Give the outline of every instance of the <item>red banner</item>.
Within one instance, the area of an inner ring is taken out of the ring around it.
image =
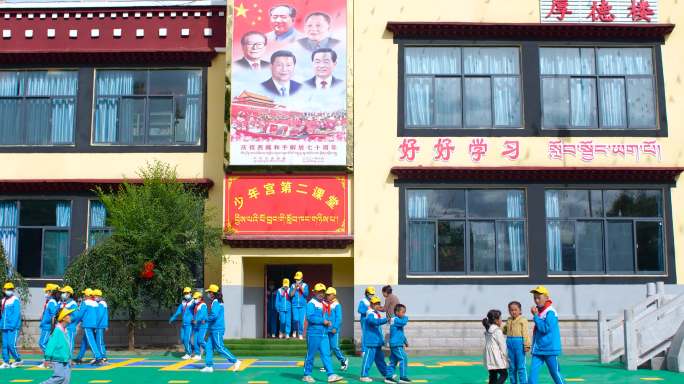
[[[225,178],[224,231],[230,235],[349,235],[348,179],[346,175],[292,175],[288,176],[254,175],[230,175]]]

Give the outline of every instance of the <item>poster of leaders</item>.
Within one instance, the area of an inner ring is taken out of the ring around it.
[[[347,112],[346,107],[347,47],[346,36],[346,0],[236,0],[234,6],[231,77],[230,142],[230,165],[346,165]]]

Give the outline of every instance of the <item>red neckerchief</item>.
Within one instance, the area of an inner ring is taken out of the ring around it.
[[[201,300],[195,305],[194,310],[194,314],[196,315],[198,311],[200,306],[203,302],[203,300]]]
[[[188,304],[189,306],[189,301],[184,301],[183,304],[182,312],[182,316],[184,316],[184,312],[186,311]]]
[[[283,287],[282,289],[281,287],[282,295],[282,296],[286,298],[287,296],[288,298],[288,292],[289,288],[287,288]]]
[[[331,303],[329,303],[325,301],[322,302],[323,308],[323,313],[326,314],[330,315],[331,313]]]
[[[538,315],[540,315],[546,311],[552,304],[552,302],[549,298],[549,300],[547,300],[543,307],[540,310],[538,306],[539,311]]]
[[[374,310],[373,312],[375,315],[377,319],[379,319],[383,316],[378,311]]]

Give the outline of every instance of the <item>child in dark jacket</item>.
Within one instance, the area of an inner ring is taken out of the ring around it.
[[[394,311],[395,316],[390,319],[390,351],[391,349],[389,369],[390,376],[396,368],[397,364],[399,364],[399,383],[411,383],[411,380],[407,377],[408,358],[404,348],[409,346],[404,333],[404,328],[407,324],[409,320],[405,314],[406,312],[406,306],[402,304],[396,304]]]
[[[539,371],[542,366],[546,364],[553,380],[555,384],[564,384],[558,362],[558,357],[561,353],[561,340],[557,314],[556,310],[552,307],[552,303],[549,297],[549,291],[545,287],[541,285],[530,291],[534,296],[535,306],[531,308],[534,324],[534,329],[532,345],[532,360],[528,382],[530,384],[537,384]]]

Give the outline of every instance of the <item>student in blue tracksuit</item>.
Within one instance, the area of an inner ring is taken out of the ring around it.
[[[304,365],[304,375],[302,379],[305,382],[312,383],[316,381],[311,375],[313,368],[314,359],[317,353],[320,353],[320,357],[324,368],[328,376],[328,382],[334,382],[342,380],[344,378],[334,374],[330,357],[330,347],[327,335],[328,328],[333,324],[325,318],[330,316],[326,314],[328,306],[324,302],[324,298],[326,290],[325,284],[317,283],[314,287],[315,296],[307,303],[306,312],[306,319],[308,323],[307,336],[307,353]]]
[[[194,302],[193,307],[193,316],[192,325],[194,341],[194,353],[191,358],[194,360],[201,360],[202,350],[206,351],[206,335],[208,327],[208,311],[206,303],[202,299],[202,294],[196,291],[193,295]]]
[[[60,289],[60,304],[59,302],[60,309],[67,309],[73,312],[70,314],[71,322],[66,326],[67,336],[69,339],[69,345],[71,349],[70,355],[73,355],[75,336],[77,332],[77,325],[80,320],[81,313],[78,311],[79,307],[78,303],[73,299],[74,289],[70,286],[66,285]]]
[[[560,368],[558,362],[558,357],[561,353],[561,340],[557,314],[556,310],[552,307],[552,303],[549,297],[549,291],[545,287],[540,285],[530,291],[533,295],[535,304],[531,309],[534,323],[534,328],[531,353],[532,359],[530,371],[528,379],[528,384],[537,384],[539,371],[542,366],[546,364],[549,372],[555,384],[563,384],[564,381],[560,373]]]
[[[216,284],[211,284],[206,291],[208,295],[210,303],[209,307],[209,311],[207,319],[209,327],[209,336],[206,349],[206,366],[200,371],[209,373],[213,372],[213,354],[214,350],[227,359],[228,362],[233,364],[232,371],[235,372],[239,370],[241,362],[225,347],[223,337],[225,330],[224,305],[221,292]]]
[[[83,337],[80,349],[75,361],[77,364],[81,364],[87,348],[90,348],[95,358],[91,365],[104,365],[96,337],[98,318],[98,304],[93,298],[93,290],[87,289],[83,291],[85,296],[78,311],[81,312],[80,317],[83,330]]]
[[[267,306],[267,327],[268,335],[272,338],[276,338],[278,331],[278,312],[276,308],[277,291],[273,282],[269,281],[268,287]]]
[[[15,287],[13,283],[8,282],[3,285],[3,296],[0,302],[0,330],[2,333],[2,356],[3,362],[0,366],[0,369],[15,368],[23,364],[21,357],[18,352],[16,346],[17,341],[21,327],[21,304],[19,298],[14,294]],[[10,358],[14,358],[14,362],[10,363]]]
[[[292,302],[292,319],[293,337],[297,337],[301,340],[303,339],[305,316],[306,318],[306,309],[309,293],[309,287],[303,280],[303,273],[299,270],[294,277],[295,281],[290,288],[290,295]]]
[[[342,318],[342,306],[336,298],[336,289],[333,287],[329,287],[326,291],[326,318],[331,323],[327,330],[327,334],[331,351],[341,364],[341,370],[346,371],[348,367],[348,360],[341,351],[339,344],[339,335],[341,334]]]
[[[357,311],[360,316],[360,322],[362,334],[362,346],[361,350],[364,354],[366,345],[364,336],[365,332],[365,320],[367,313],[370,309],[371,306],[370,303],[371,298],[375,297],[376,292],[374,287],[370,286],[365,289],[364,297],[359,301]]]
[[[290,283],[288,278],[283,279],[282,287],[277,290],[276,308],[278,312],[280,327],[280,339],[289,338],[291,327],[291,310],[292,310],[289,290]]]
[[[193,352],[193,347],[191,342],[193,313],[193,308],[192,291],[190,287],[185,287],[183,290],[183,298],[176,311],[169,319],[169,324],[173,323],[180,315],[182,322],[180,332],[180,337],[184,347],[185,355],[181,357],[184,360],[190,359]]]
[[[98,305],[97,313],[96,341],[99,348],[100,353],[102,357],[103,361],[107,362],[107,357],[105,339],[105,333],[108,329],[109,325],[109,317],[108,306],[106,302],[103,298],[103,292],[99,289],[94,289],[93,294],[94,298]]]
[[[412,382],[407,376],[408,358],[404,348],[409,346],[404,333],[404,328],[407,324],[409,320],[405,314],[406,312],[406,307],[402,304],[397,304],[394,309],[395,316],[390,319],[390,342],[389,340],[391,354],[390,355],[390,361],[388,375],[392,377],[398,363],[399,367],[399,378],[398,382],[404,384]]]
[[[44,289],[45,297],[45,301],[40,323],[40,328],[41,332],[39,340],[39,347],[44,354],[52,331],[54,320],[59,309],[58,301],[59,287],[57,284],[47,283]],[[37,368],[49,368],[49,363],[44,360]]]
[[[385,378],[385,383],[396,383],[391,374],[392,374],[388,368],[384,358],[384,354],[382,350],[384,343],[384,334],[382,330],[382,325],[387,324],[388,319],[385,313],[380,311],[381,305],[381,301],[377,296],[370,299],[371,309],[366,313],[363,339],[365,343],[365,351],[362,360],[362,368],[360,382],[370,382],[374,381],[369,377],[369,372],[374,362],[379,371]]]

